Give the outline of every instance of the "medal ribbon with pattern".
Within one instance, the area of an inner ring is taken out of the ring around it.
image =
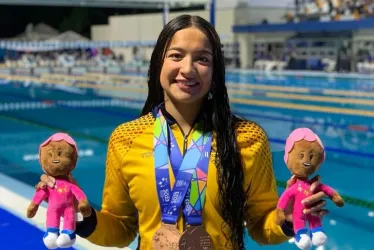
[[[209,161],[211,146],[212,136],[211,132],[203,133],[204,127],[204,123],[200,122],[193,133],[191,142],[186,152],[184,158],[182,155],[172,132],[167,123],[167,121],[159,108],[155,122],[154,129],[154,152],[156,181],[159,201],[161,208],[163,222],[169,224],[176,224],[180,209],[183,208],[183,212],[189,225],[202,225],[202,209],[204,205]],[[175,177],[175,182],[173,188],[171,189],[169,173],[169,160]],[[169,143],[169,136],[170,138],[170,146]]]

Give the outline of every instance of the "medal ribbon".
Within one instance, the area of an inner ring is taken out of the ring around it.
[[[154,152],[156,180],[158,195],[161,208],[163,222],[169,224],[176,224],[180,210],[184,204],[183,211],[189,225],[202,225],[202,210],[205,199],[207,176],[211,146],[212,136],[210,132],[202,133],[204,125],[200,122],[192,135],[192,139],[184,157],[182,155],[180,151],[175,138],[160,110],[158,110],[154,128]],[[175,182],[173,188],[171,189],[169,173],[169,159],[175,178]],[[170,158],[169,155],[169,135],[170,137]]]

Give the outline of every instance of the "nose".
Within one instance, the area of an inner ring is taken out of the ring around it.
[[[188,56],[186,56],[181,63],[182,63],[180,70],[180,72],[184,75],[188,77],[194,76],[196,73],[196,69],[193,62],[192,58]]]

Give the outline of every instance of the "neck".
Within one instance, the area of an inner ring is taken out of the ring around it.
[[[297,177],[298,180],[304,181],[308,181],[310,179],[307,177]]]
[[[185,135],[188,134],[194,124],[201,107],[201,102],[188,104],[182,103],[176,103],[169,99],[165,103],[165,108],[168,113],[173,116]]]

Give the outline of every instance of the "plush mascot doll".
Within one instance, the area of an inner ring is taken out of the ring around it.
[[[281,196],[277,205],[276,222],[279,226],[285,221],[285,210],[289,205],[293,205],[293,214],[292,214],[296,245],[301,249],[307,250],[313,246],[323,246],[327,239],[322,226],[321,218],[315,215],[307,214],[303,212],[306,207],[302,204],[302,200],[311,195],[322,191],[339,207],[345,206],[343,200],[339,194],[330,187],[321,183],[311,192],[311,186],[312,182],[310,176],[317,171],[325,160],[325,153],[323,145],[319,137],[307,128],[297,128],[289,136],[286,142],[284,160],[288,168],[296,179],[295,184],[287,188]],[[308,223],[311,232],[309,234],[305,224]]]
[[[71,247],[75,242],[76,237],[75,232],[76,221],[75,202],[75,198],[78,202],[78,208],[84,217],[90,216],[91,212],[90,206],[86,196],[80,188],[68,181],[68,175],[72,172],[76,165],[78,157],[76,142],[68,135],[63,133],[56,133],[39,146],[39,158],[41,166],[44,172],[50,176],[54,177],[56,181],[53,188],[48,187],[44,189],[39,189],[34,196],[27,210],[27,218],[33,218],[37,212],[39,206],[43,200],[48,200],[48,204],[46,217],[46,225],[47,229],[43,239],[44,244],[48,249],[65,248]],[[63,227],[60,233],[60,218],[63,217]]]

